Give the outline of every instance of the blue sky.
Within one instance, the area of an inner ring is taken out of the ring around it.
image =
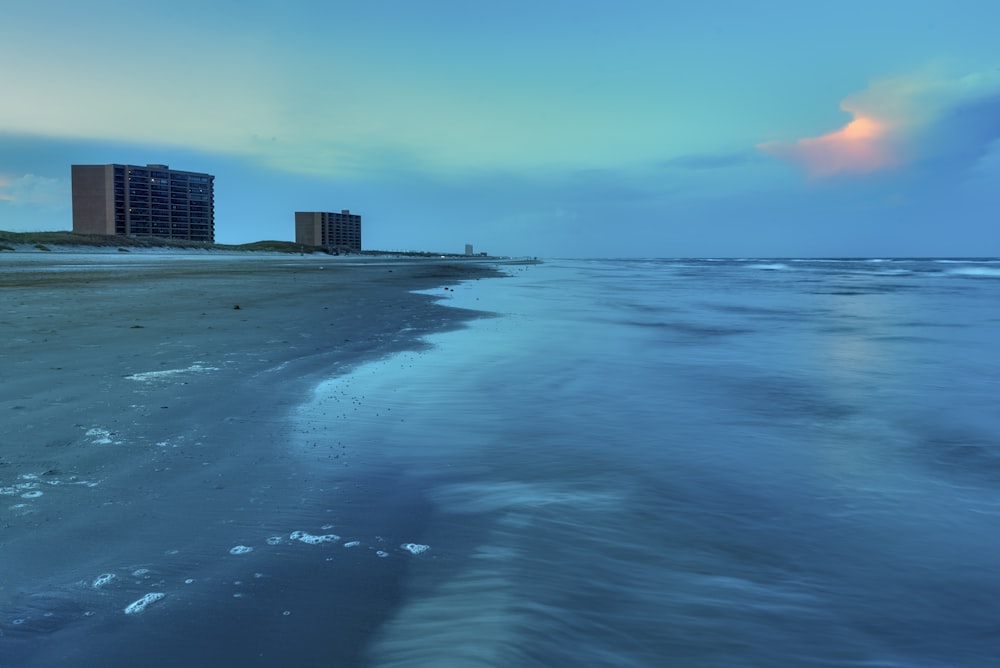
[[[366,248],[461,251],[467,242],[496,254],[559,256],[833,256],[1000,255],[1000,3],[979,1],[849,0],[832,4],[777,0],[678,3],[667,1],[521,1],[276,1],[135,3],[38,0],[3,9],[0,32],[0,230],[71,229],[70,164],[157,163],[216,175],[216,237],[221,243],[294,238],[293,211],[350,209],[363,215]]]

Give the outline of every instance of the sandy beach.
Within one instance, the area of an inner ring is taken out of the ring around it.
[[[445,287],[458,281],[499,275],[490,264],[462,261],[233,254],[132,254],[6,253],[0,256],[0,416],[0,655],[32,666],[59,659],[77,665],[112,665],[85,619],[104,607],[116,610],[143,591],[156,591],[172,569],[189,569],[240,540],[240,528],[271,523],[280,509],[310,503],[287,493],[311,473],[286,455],[287,414],[318,383],[366,360],[421,346],[420,336],[460,326],[463,320],[484,314],[438,305],[434,296],[411,291]],[[344,612],[357,627],[357,642],[378,620],[357,610]],[[86,642],[41,646],[37,639],[57,633],[66,638],[77,632]],[[93,585],[104,574],[111,583],[128,571],[136,581],[115,594],[113,586]],[[143,652],[140,635],[133,650],[117,645],[113,653],[125,663]],[[365,595],[391,595],[392,580],[369,584]],[[365,504],[363,480],[343,502]],[[250,612],[233,633],[246,634],[254,623]],[[236,653],[230,641],[210,644]],[[342,647],[344,661],[351,661],[350,647]],[[188,631],[196,637],[199,625],[193,620]]]

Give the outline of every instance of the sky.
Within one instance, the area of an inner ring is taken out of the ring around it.
[[[845,0],[834,3],[781,0],[678,2],[671,0],[509,0],[499,3],[464,0],[239,0],[128,3],[106,0],[37,0],[7,4],[0,12],[0,230],[71,230],[71,164],[157,164],[215,175],[216,241],[227,243],[294,238],[294,211],[351,211],[362,215],[365,249],[464,252],[465,243],[494,254],[548,257],[781,257],[1000,256],[1000,4],[992,0]]]

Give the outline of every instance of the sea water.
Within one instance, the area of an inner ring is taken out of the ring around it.
[[[18,666],[216,665],[373,666],[1000,666],[1000,261],[995,260],[579,260],[507,267],[508,276],[433,290],[443,303],[483,312],[462,330],[432,336],[425,345],[325,379],[286,416],[246,425],[253,453],[209,487],[201,475],[190,490],[162,490],[167,502],[149,524],[106,537],[103,557],[37,583],[1,582],[19,593],[0,612],[0,659]],[[38,475],[5,482],[1,491],[14,506],[45,501],[28,497],[66,480]],[[207,442],[230,433],[226,426],[201,434]],[[120,438],[109,432],[87,433],[94,442]]]
[[[400,473],[432,503],[430,519],[417,539],[427,549],[409,562],[402,601],[365,650],[373,666],[1000,666],[1000,260],[626,260],[558,261],[512,270],[509,279],[469,283],[441,295],[450,304],[493,312],[463,331],[436,336],[431,351],[401,354],[323,384],[299,417],[350,445],[355,472],[389,470]]]

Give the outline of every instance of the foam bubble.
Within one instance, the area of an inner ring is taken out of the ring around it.
[[[386,552],[380,550],[376,552],[376,555],[381,558],[385,558],[389,556],[390,555]]]
[[[355,547],[360,545],[360,541],[350,541],[344,543],[342,547],[349,548]]]
[[[124,613],[128,615],[141,614],[150,605],[159,601],[165,597],[165,594],[161,593],[149,593],[124,608]]]
[[[146,568],[140,568],[132,572],[133,577],[142,577],[147,575],[150,573],[150,569]]]
[[[273,536],[266,539],[266,543],[273,546],[281,544],[285,539],[281,536]]]
[[[335,542],[340,540],[340,536],[334,534],[314,535],[304,531],[295,531],[290,534],[290,538],[293,540],[297,540],[309,544],[320,544],[326,542]]]
[[[92,588],[101,588],[113,581],[117,577],[111,573],[106,573],[100,575],[92,581]]]
[[[197,373],[204,372],[217,371],[220,369],[216,367],[205,366],[200,363],[196,363],[186,368],[173,369],[138,373],[125,376],[126,379],[142,382],[147,382],[164,379],[169,377],[187,373]]]
[[[92,438],[92,443],[101,445],[120,444],[120,441],[116,441],[112,438],[113,434],[108,430],[94,427],[88,430],[85,435]]]
[[[430,549],[430,546],[426,545],[411,543],[401,544],[400,548],[415,555],[420,554]]]
[[[252,547],[241,545],[237,545],[229,550],[229,553],[234,555],[245,554],[253,551]]]
[[[43,494],[36,489],[41,485],[37,482],[31,481],[16,484],[12,486],[0,487],[0,495],[19,495],[23,498],[34,498]]]

